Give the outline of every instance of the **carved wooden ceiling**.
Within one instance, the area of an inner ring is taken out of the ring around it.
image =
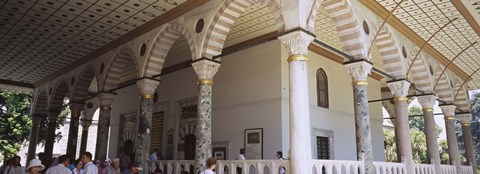
[[[31,84],[38,80],[86,55],[132,30],[186,1],[187,0],[39,0],[0,0],[0,79]]]

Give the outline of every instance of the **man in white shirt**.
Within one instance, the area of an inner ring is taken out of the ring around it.
[[[239,153],[235,159],[236,160],[246,160],[244,155],[245,153],[245,149],[243,148],[240,149],[240,155]],[[237,174],[242,174],[242,167],[238,166],[236,168]]]
[[[82,154],[81,159],[84,164],[84,173],[82,174],[98,174],[98,168],[94,163],[93,165],[92,158],[92,154],[90,152],[86,152]]]
[[[56,166],[52,167],[51,167],[47,170],[45,174],[72,174],[73,172],[68,168],[66,167],[70,165],[70,160],[69,156],[65,155],[63,155],[58,158],[58,164]]]

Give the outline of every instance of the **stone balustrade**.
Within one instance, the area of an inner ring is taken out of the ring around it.
[[[241,167],[244,174],[278,174],[280,169],[284,167],[288,174],[290,169],[290,164],[288,160],[243,160],[245,161],[237,160],[219,160],[217,163],[216,174],[236,174],[236,167]],[[364,161],[362,160],[357,161],[337,160],[312,160],[313,164],[313,173],[318,174],[364,174]],[[183,171],[190,173],[189,171],[194,171],[194,160],[160,160],[156,161],[148,161],[144,171],[146,173],[153,173],[158,166],[162,170],[164,174],[179,174]],[[375,174],[406,174],[406,163],[382,162],[374,162]],[[434,174],[434,164],[415,164],[415,174]],[[442,174],[457,174],[455,166],[451,165],[441,165]],[[474,174],[471,166],[461,166],[459,174]]]

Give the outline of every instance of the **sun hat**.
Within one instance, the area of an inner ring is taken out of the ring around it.
[[[27,172],[30,168],[34,167],[39,166],[41,167],[41,170],[44,170],[45,168],[45,167],[42,163],[41,165],[41,161],[38,159],[32,159],[29,164],[30,165],[26,168]]]

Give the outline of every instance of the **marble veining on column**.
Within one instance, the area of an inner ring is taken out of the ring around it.
[[[424,131],[426,139],[427,149],[427,156],[429,157],[428,161],[435,166],[435,172],[437,173],[441,173],[441,164],[437,139],[436,126],[435,119],[434,121],[433,107],[436,101],[436,97],[433,95],[428,95],[426,96],[420,96],[418,97],[418,101],[422,107],[423,108],[424,126],[425,127]]]
[[[110,118],[111,108],[109,107],[102,107],[100,110],[99,117],[97,139],[96,149],[95,156],[95,160],[105,160],[108,147],[108,138],[110,122]]]
[[[198,112],[198,115],[196,129],[196,154],[195,156],[197,173],[205,169],[205,164],[207,159],[212,156],[211,132],[211,121],[212,91],[212,85],[208,84],[200,84],[199,87]]]
[[[76,153],[77,145],[78,134],[79,120],[81,112],[85,105],[76,103],[71,103],[69,106],[71,113],[70,125],[69,129],[67,147],[67,154],[71,156],[71,157],[75,157]]]
[[[34,115],[33,116],[32,123],[32,127],[30,136],[30,140],[29,145],[27,159],[27,165],[30,160],[35,158],[36,151],[36,147],[38,143],[38,136],[40,128],[40,124],[42,119],[40,116]]]
[[[373,174],[374,170],[373,159],[371,133],[370,122],[368,110],[368,100],[367,85],[356,85],[352,88],[354,88],[355,112],[355,120],[357,144],[357,153],[364,153],[365,167],[365,174]]]
[[[146,160],[148,160],[149,155],[150,151],[151,141],[151,130],[152,122],[153,106],[153,102],[152,98],[144,98],[142,97],[140,102],[141,104],[140,110],[141,108],[140,120],[138,120],[144,123],[139,124],[142,126],[139,129],[137,140],[137,150],[136,148],[137,161],[140,161],[142,164],[142,166],[146,166]]]

